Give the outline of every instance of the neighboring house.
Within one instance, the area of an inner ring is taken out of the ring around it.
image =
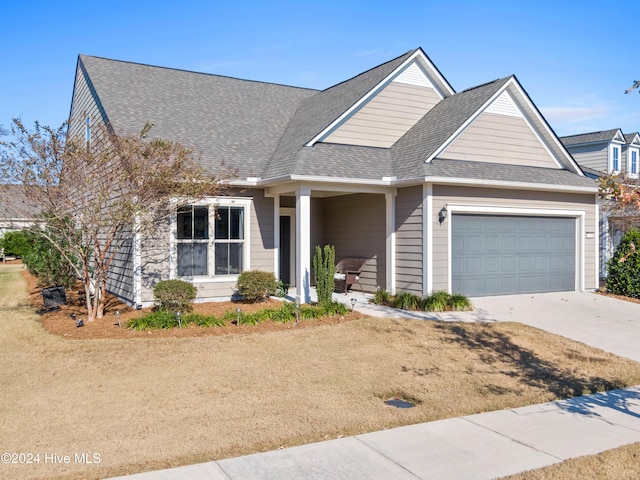
[[[636,132],[625,135],[619,128],[610,130],[573,135],[559,138],[581,167],[587,176],[595,180],[606,174],[624,174],[633,179],[637,179],[639,175],[640,149],[640,135]],[[612,207],[611,201],[605,199],[600,202],[600,273],[602,278],[606,277],[606,265],[625,232],[631,225],[640,226],[640,215],[633,211],[629,212],[621,212]]]
[[[13,231],[18,231],[31,226],[33,226],[41,212],[33,206],[33,202],[29,201],[22,186],[5,184],[0,186],[0,239],[5,233]],[[0,249],[0,257],[4,258],[2,251]]]
[[[421,49],[416,49],[327,89],[320,91],[79,55],[71,111],[70,134],[91,138],[90,125],[104,121],[119,135],[137,134],[147,121],[155,124],[151,134],[193,147],[207,172],[236,171],[233,194],[192,205],[178,205],[164,232],[149,240],[133,239],[119,257],[108,288],[132,304],[145,305],[153,302],[152,287],[160,279],[181,278],[196,284],[200,301],[228,298],[234,294],[238,273],[252,268],[271,271],[297,288],[297,301],[309,302],[312,251],[316,245],[333,244],[337,257],[363,257],[368,260],[360,281],[366,290],[408,291],[422,296],[440,289],[472,296],[595,289],[598,282],[596,185],[582,173],[514,75],[457,93]]]

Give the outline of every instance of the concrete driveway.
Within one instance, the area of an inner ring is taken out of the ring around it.
[[[640,361],[640,304],[592,293],[581,292],[551,293],[472,298],[475,311],[463,315],[452,314],[442,320],[490,321],[516,321],[567,337],[621,356]]]

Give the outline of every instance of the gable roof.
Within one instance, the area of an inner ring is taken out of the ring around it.
[[[634,133],[624,134],[625,143],[629,144],[640,144],[640,134],[637,132],[632,132]]]
[[[548,184],[586,186],[584,175],[513,75],[456,93],[420,48],[416,49],[322,91],[105,59],[81,55],[78,61],[78,71],[83,73],[94,99],[118,135],[137,134],[146,122],[154,123],[152,134],[177,141],[201,153],[200,161],[209,173],[218,173],[221,168],[236,169],[239,178],[237,184],[265,184],[299,178],[366,183],[423,181],[427,178],[466,178],[477,181],[503,178],[503,182],[540,183],[541,179],[548,179]],[[419,61],[443,97],[389,148],[342,145],[318,142],[324,132],[411,65]],[[513,108],[522,112],[551,155],[559,159],[558,169],[499,164],[453,161],[440,159],[436,156],[481,113],[507,91],[514,102]]]
[[[29,198],[27,188],[21,185],[0,184],[0,220],[7,220],[11,221],[36,219],[41,213],[40,209]]]
[[[108,116],[108,120],[118,136],[138,134],[148,121],[154,124],[151,135],[176,141],[201,152],[201,163],[210,174],[222,168],[236,168],[240,177],[259,176],[293,115],[303,100],[317,93],[315,90],[233,78],[80,55],[78,65],[86,71],[99,102]]]
[[[287,174],[294,170],[296,157],[302,147],[309,142],[337,119],[387,77],[416,51],[410,51],[392,60],[327,89],[303,101],[291,119],[265,172],[265,177],[276,177]]]
[[[622,132],[618,127],[617,129],[579,134],[567,136],[559,137],[562,142],[565,146],[572,146],[586,144],[612,142],[616,136],[622,137]]]

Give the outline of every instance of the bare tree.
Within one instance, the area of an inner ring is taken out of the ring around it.
[[[223,177],[206,175],[194,160],[192,151],[179,143],[149,137],[151,126],[147,124],[137,136],[119,137],[105,127],[94,128],[90,143],[84,138],[66,138],[66,125],[56,129],[36,123],[32,130],[16,118],[0,144],[0,173],[5,183],[21,185],[32,208],[36,205],[47,221],[48,229],[34,228],[37,233],[46,237],[74,268],[78,277],[83,283],[86,296],[87,316],[89,321],[103,317],[106,289],[112,263],[120,247],[135,234],[152,234],[175,210],[174,198],[196,201],[204,197],[224,194],[225,182]]]
[[[640,88],[640,80],[635,80],[634,79],[633,84],[629,89],[625,90],[625,92],[623,93],[627,94],[631,93],[634,89],[636,89]]]

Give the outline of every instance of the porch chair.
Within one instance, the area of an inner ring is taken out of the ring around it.
[[[360,282],[360,276],[366,265],[366,258],[348,257],[340,260],[336,267],[336,272],[333,279],[336,281],[336,287],[340,286],[339,290],[343,291],[346,294],[349,287],[354,284],[358,284],[364,294],[364,289]]]

